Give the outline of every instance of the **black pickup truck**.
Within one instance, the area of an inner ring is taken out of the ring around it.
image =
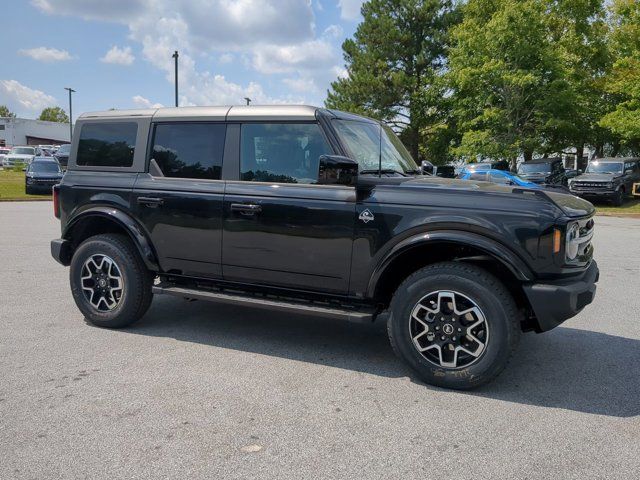
[[[414,160],[389,128],[373,120],[351,114],[307,106],[252,106],[248,107],[189,107],[88,113],[77,120],[66,176],[54,190],[54,212],[61,221],[61,238],[51,241],[52,257],[70,269],[71,292],[80,310],[95,325],[112,328],[127,326],[145,314],[155,294],[275,309],[293,314],[311,314],[360,322],[385,321],[394,350],[428,383],[463,390],[488,382],[504,369],[523,331],[546,332],[573,316],[593,300],[599,273],[593,255],[594,209],[590,203],[570,195],[422,175]]]

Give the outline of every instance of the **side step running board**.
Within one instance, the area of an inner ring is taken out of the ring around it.
[[[235,294],[187,288],[178,286],[158,284],[153,286],[152,290],[154,294],[162,294],[207,301],[264,308],[280,311],[302,313],[311,315],[345,320],[360,323],[373,322],[374,315],[372,311],[362,311],[325,305],[321,305],[310,302],[305,304],[293,301]]]

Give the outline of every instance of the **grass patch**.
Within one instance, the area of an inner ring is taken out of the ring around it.
[[[27,195],[25,192],[25,173],[21,171],[2,170],[0,173],[0,201],[25,200],[44,200],[51,199],[51,194],[33,195]]]
[[[640,216],[640,200],[636,199],[631,200],[627,200],[621,207],[615,207],[610,204],[605,203],[596,205],[597,213],[599,214],[615,216],[625,216],[627,215]]]

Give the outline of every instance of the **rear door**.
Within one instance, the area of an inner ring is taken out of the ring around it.
[[[140,174],[135,185],[132,202],[137,210],[137,217],[143,224],[152,240],[157,253],[161,269],[166,272],[182,275],[215,278],[221,278],[222,209],[225,184],[221,174],[227,127],[223,121],[168,121],[152,122],[148,154],[148,173]]]
[[[223,264],[224,280],[343,294],[348,291],[355,212],[355,188],[350,186],[317,185],[320,155],[333,153],[318,124],[314,122],[279,123],[244,123],[240,125],[240,138],[235,176],[239,180],[227,182],[224,207]]]

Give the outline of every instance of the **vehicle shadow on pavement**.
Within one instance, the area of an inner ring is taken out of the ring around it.
[[[263,309],[238,307],[170,298],[156,297],[149,311],[141,321],[126,330],[133,334],[173,338],[183,341],[307,362],[393,378],[410,376],[417,383],[421,383],[394,354],[389,344],[384,325],[363,325],[299,315],[278,313]],[[640,416],[640,376],[637,369],[640,362],[640,341],[591,331],[560,327],[542,335],[524,334],[520,346],[506,370],[493,382],[474,391],[461,393],[523,404],[618,417]]]

